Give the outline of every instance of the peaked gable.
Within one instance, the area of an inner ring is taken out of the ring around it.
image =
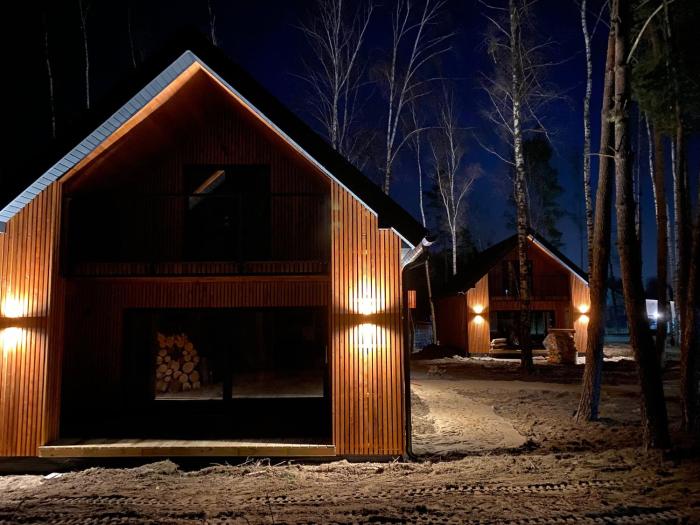
[[[149,74],[150,80],[115,111],[107,112],[89,134],[45,170],[43,174],[3,208],[0,211],[0,233],[8,221],[48,186],[73,171],[109,145],[119,133],[127,132],[150,105],[157,105],[160,98],[195,68],[206,72],[282,139],[323,173],[339,184],[378,217],[379,227],[393,229],[411,248],[419,245],[427,232],[414,218],[337,152],[242,69],[228,60],[222,52],[201,39],[189,36],[186,42],[174,43],[172,52],[165,52],[162,57],[143,69]]]
[[[478,254],[469,271],[456,275],[448,285],[446,290],[448,294],[464,292],[471,288],[497,264],[513,250],[517,247],[517,235],[512,235]],[[528,234],[528,240],[556,262],[585,284],[588,285],[588,277],[582,270],[551,244],[531,229]]]

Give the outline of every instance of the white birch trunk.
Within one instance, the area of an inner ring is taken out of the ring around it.
[[[90,76],[89,71],[90,67],[88,42],[87,27],[87,16],[89,8],[89,5],[84,2],[84,0],[78,0],[78,4],[80,13],[80,19],[84,53],[84,63],[85,85],[86,107],[88,110],[90,107]]]

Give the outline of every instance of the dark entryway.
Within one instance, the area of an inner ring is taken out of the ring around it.
[[[122,401],[102,414],[90,414],[90,423],[71,430],[70,435],[62,433],[63,437],[100,438],[124,437],[186,439],[298,439],[316,442],[331,442],[331,411],[327,369],[327,308],[297,308],[177,309],[130,309],[123,312],[124,344],[122,374]]]

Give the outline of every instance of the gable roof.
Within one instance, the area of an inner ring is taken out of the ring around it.
[[[477,255],[474,262],[467,271],[457,275],[447,284],[446,291],[449,294],[464,292],[471,288],[500,261],[517,246],[517,233],[491,246]],[[588,277],[581,269],[550,243],[533,230],[529,228],[528,239],[587,285]]]
[[[348,161],[241,68],[229,60],[224,53],[197,34],[187,34],[179,37],[159,55],[142,66],[132,80],[123,86],[106,104],[88,113],[86,120],[64,143],[71,144],[59,150],[67,153],[50,156],[42,175],[0,210],[0,232],[4,231],[4,225],[45,188],[62,177],[93,152],[192,65],[196,63],[217,80],[234,96],[240,100],[293,148],[329,177],[341,185],[378,217],[379,228],[392,228],[412,248],[419,245],[426,235],[426,230],[419,222]]]

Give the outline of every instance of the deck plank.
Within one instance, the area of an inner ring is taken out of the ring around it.
[[[120,439],[110,440],[104,439],[82,440],[71,439],[52,442],[38,449],[39,456],[49,458],[124,457],[183,457],[187,456],[212,457],[327,457],[336,455],[335,445],[326,444],[282,442],[239,441],[217,440],[176,440]]]

